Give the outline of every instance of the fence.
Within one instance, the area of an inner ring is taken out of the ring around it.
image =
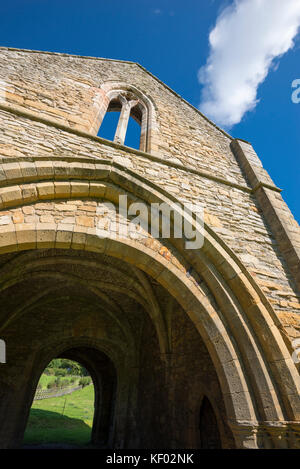
[[[34,400],[38,400],[55,397],[59,397],[65,395],[65,394],[69,394],[75,391],[79,390],[83,388],[83,386],[79,385],[81,386],[68,387],[59,389],[50,389],[42,390],[40,389],[36,391],[35,395]]]

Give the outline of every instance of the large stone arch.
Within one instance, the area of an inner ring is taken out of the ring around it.
[[[205,225],[203,249],[195,251],[184,250],[183,240],[176,239],[166,242],[148,240],[145,245],[133,240],[108,237],[104,239],[97,236],[95,228],[79,228],[74,224],[68,227],[44,223],[32,224],[21,223],[17,226],[10,223],[0,231],[1,253],[47,248],[84,250],[104,253],[110,256],[119,258],[145,272],[162,285],[180,304],[196,326],[209,351],[218,375],[226,407],[228,420],[233,430],[237,446],[284,446],[289,444],[282,435],[296,427],[299,420],[299,376],[278,328],[278,322],[270,304],[245,267],[223,241],[209,228]],[[59,162],[56,162],[54,175],[48,167],[47,182],[36,182],[32,175],[27,177],[23,167],[22,184],[9,187],[1,190],[3,208],[14,211],[16,207],[41,201],[99,198],[116,202],[118,195],[125,192],[135,200],[142,200],[146,202],[166,202],[175,210],[179,210],[176,199],[157,187],[115,163],[109,166],[99,164],[91,179],[91,168],[87,168],[86,181],[82,176],[82,166],[72,163],[72,177],[70,181],[70,167],[64,162],[59,171]],[[205,284],[206,291],[198,283],[199,277]],[[81,174],[80,181],[76,180],[76,171]],[[157,331],[162,330],[158,324]]]

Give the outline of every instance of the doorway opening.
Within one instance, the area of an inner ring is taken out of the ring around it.
[[[67,446],[85,446],[89,444],[91,440],[92,427],[94,416],[94,401],[95,397],[93,381],[88,371],[79,363],[72,360],[62,358],[58,358],[51,361],[45,369],[41,376],[37,386],[33,402],[31,408],[28,422],[24,438],[24,445]]]
[[[200,435],[200,449],[220,449],[222,448],[220,435],[216,416],[212,406],[208,398],[205,396],[202,401],[200,412],[200,419],[199,423]]]
[[[69,449],[94,446],[101,448],[107,448],[112,440],[113,416],[116,382],[115,371],[111,361],[106,355],[96,350],[81,347],[77,349],[71,349],[50,361],[40,376],[34,395],[24,436],[24,447],[61,448]]]

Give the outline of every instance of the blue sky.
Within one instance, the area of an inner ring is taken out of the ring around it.
[[[21,48],[62,52],[135,61],[141,64],[196,107],[199,107],[201,94],[204,88],[199,82],[198,72],[206,63],[211,51],[209,44],[209,33],[214,27],[221,11],[232,4],[230,0],[86,0],[12,0],[1,4],[0,31],[0,45]],[[283,189],[283,196],[298,221],[300,220],[299,192],[300,174],[299,154],[300,142],[300,104],[294,104],[291,99],[292,90],[291,85],[293,80],[300,78],[300,41],[298,35],[294,41],[296,45],[281,57],[275,59],[275,64],[257,90],[257,97],[259,101],[254,110],[246,113],[240,122],[226,129],[232,136],[243,138],[251,142],[276,185]]]

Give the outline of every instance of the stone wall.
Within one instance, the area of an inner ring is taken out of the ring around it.
[[[210,123],[195,109],[176,95],[162,83],[137,64],[103,59],[93,59],[60,55],[61,54],[33,53],[22,51],[13,51],[2,48],[0,52],[1,62],[0,78],[1,82],[1,101],[18,109],[30,111],[36,116],[42,117],[67,126],[71,128],[89,132],[97,114],[100,89],[102,84],[111,81],[133,85],[149,96],[155,107],[159,139],[157,153],[162,158],[203,170],[232,182],[245,184],[243,174],[230,149],[230,138]]]
[[[300,308],[298,291],[292,273],[280,248],[274,232],[265,216],[261,205],[245,180],[241,182],[237,177],[231,182],[215,173],[204,172],[199,164],[197,168],[187,165],[191,163],[188,159],[186,166],[162,159],[156,156],[129,149],[105,140],[80,133],[75,133],[45,122],[33,121],[26,116],[0,110],[2,126],[0,130],[0,154],[2,154],[2,181],[8,176],[12,181],[18,177],[16,171],[20,168],[20,177],[28,182],[34,178],[45,179],[47,174],[42,172],[50,159],[50,167],[60,166],[62,160],[78,160],[83,168],[82,177],[94,177],[93,166],[98,159],[119,164],[159,186],[182,202],[202,203],[205,210],[205,221],[226,243],[239,257],[252,274],[277,312],[287,334],[291,338],[298,337],[300,328],[299,313]],[[289,223],[298,234],[299,228],[296,221],[292,218]],[[57,178],[62,177],[57,168]],[[232,168],[228,161],[228,172]],[[0,195],[7,191],[3,188]],[[220,165],[220,174],[224,173]],[[72,178],[70,171],[67,178]],[[275,191],[275,196],[281,195]]]

